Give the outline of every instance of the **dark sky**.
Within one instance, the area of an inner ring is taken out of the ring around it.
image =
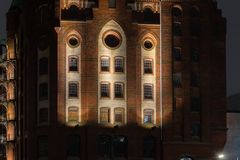
[[[240,93],[240,23],[239,12],[240,0],[217,0],[219,8],[221,8],[223,12],[223,16],[227,18],[227,71],[227,93],[228,95],[232,95],[238,93]],[[0,0],[0,37],[5,36],[5,14],[8,9],[11,2],[11,0]]]

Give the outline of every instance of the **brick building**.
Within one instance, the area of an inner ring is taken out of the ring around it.
[[[14,0],[12,5],[7,15],[7,24],[8,38],[6,46],[2,45],[0,70],[1,82],[0,90],[1,106],[1,156],[8,160],[53,160],[57,159],[80,160],[111,160],[141,160],[172,160],[176,159],[187,160],[204,160],[215,159],[217,154],[223,150],[226,137],[226,81],[225,48],[226,21],[221,15],[221,11],[217,9],[217,3],[211,0],[84,0]]]

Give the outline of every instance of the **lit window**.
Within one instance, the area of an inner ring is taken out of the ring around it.
[[[109,9],[110,8],[116,8],[116,0],[108,0]]]
[[[182,59],[181,49],[179,48],[174,47],[173,50],[173,57],[175,61],[181,61]]]
[[[46,83],[41,83],[39,86],[39,100],[47,100],[48,98],[48,84]]]
[[[174,88],[181,88],[182,86],[182,77],[181,73],[174,73],[173,76],[173,84]]]
[[[144,84],[144,99],[153,99],[153,92],[152,85],[148,84]]]
[[[200,127],[200,123],[192,123],[191,126],[191,134],[192,138],[200,138],[200,134],[201,130]]]
[[[152,74],[153,73],[152,66],[152,60],[148,59],[145,59],[144,62],[144,74]]]
[[[145,109],[144,112],[144,116],[143,123],[153,123],[153,112],[155,112],[151,109]]]
[[[109,57],[101,57],[101,71],[104,72],[109,72],[110,68],[110,66]]]
[[[116,108],[114,111],[115,119],[115,123],[124,123],[124,109],[122,108]]]
[[[40,125],[42,123],[47,123],[48,121],[48,108],[43,108],[39,110],[39,121]]]
[[[39,61],[39,75],[49,74],[48,73],[48,58],[41,58]]]
[[[79,120],[79,111],[78,107],[69,107],[68,110],[68,122],[78,122]]]
[[[176,36],[182,36],[182,32],[181,23],[179,22],[174,22],[173,25],[173,35]]]
[[[78,71],[78,58],[74,57],[69,57],[69,71]]]
[[[155,158],[156,150],[156,139],[154,137],[150,136],[145,136],[143,139],[143,157],[146,158]]]
[[[114,89],[115,93],[114,91],[115,97],[116,98],[123,98],[124,96],[124,89],[123,85],[124,87],[123,83],[115,83],[114,85]]]
[[[69,92],[68,96],[70,97],[74,97],[72,98],[76,97],[74,98],[78,97],[78,84],[76,82],[73,82],[69,83]]]
[[[121,57],[116,57],[115,60],[115,72],[124,72],[124,65],[123,58]]]
[[[38,139],[38,157],[47,157],[48,155],[48,137],[46,136],[39,136]]]
[[[78,157],[80,153],[80,136],[76,135],[71,135],[67,137],[67,156],[74,157],[74,156]]]
[[[110,84],[108,83],[102,83],[100,86],[101,97],[103,98],[110,97],[110,93],[109,92],[110,88]]]
[[[101,108],[100,111],[100,123],[110,123],[110,109],[108,108]]]

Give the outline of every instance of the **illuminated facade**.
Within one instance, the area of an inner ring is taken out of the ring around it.
[[[215,159],[217,154],[222,150],[226,137],[226,106],[225,36],[225,20],[212,0],[167,1],[149,0],[54,0],[28,0],[23,3],[15,1],[8,13],[8,38],[6,49],[1,55],[7,55],[1,61],[1,118],[1,137],[8,137],[1,139],[1,155],[7,155],[7,160],[44,160],[49,159],[88,160],[127,160],[153,160],[162,159],[166,160]]]

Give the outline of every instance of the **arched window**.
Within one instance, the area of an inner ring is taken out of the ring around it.
[[[151,8],[145,8],[143,12],[144,18],[144,23],[149,24],[153,23],[155,20],[154,12],[153,12]]]
[[[71,57],[73,56],[69,57],[69,71],[78,71],[78,58],[76,57]]]
[[[155,158],[156,150],[156,139],[152,136],[147,136],[143,137],[143,157],[146,158]]]
[[[172,9],[172,13],[173,17],[181,17],[182,15],[182,10],[178,7],[173,7]]]
[[[42,123],[48,123],[48,108],[41,108],[39,111],[39,121],[40,125]]]
[[[39,72],[39,75],[43,75],[48,74],[48,58],[41,58],[39,61],[39,70],[38,68]]]
[[[48,84],[46,83],[41,83],[39,86],[39,100],[47,100],[48,98]]]
[[[70,157],[78,157],[80,154],[80,136],[76,135],[71,135],[67,137],[67,156]]]

